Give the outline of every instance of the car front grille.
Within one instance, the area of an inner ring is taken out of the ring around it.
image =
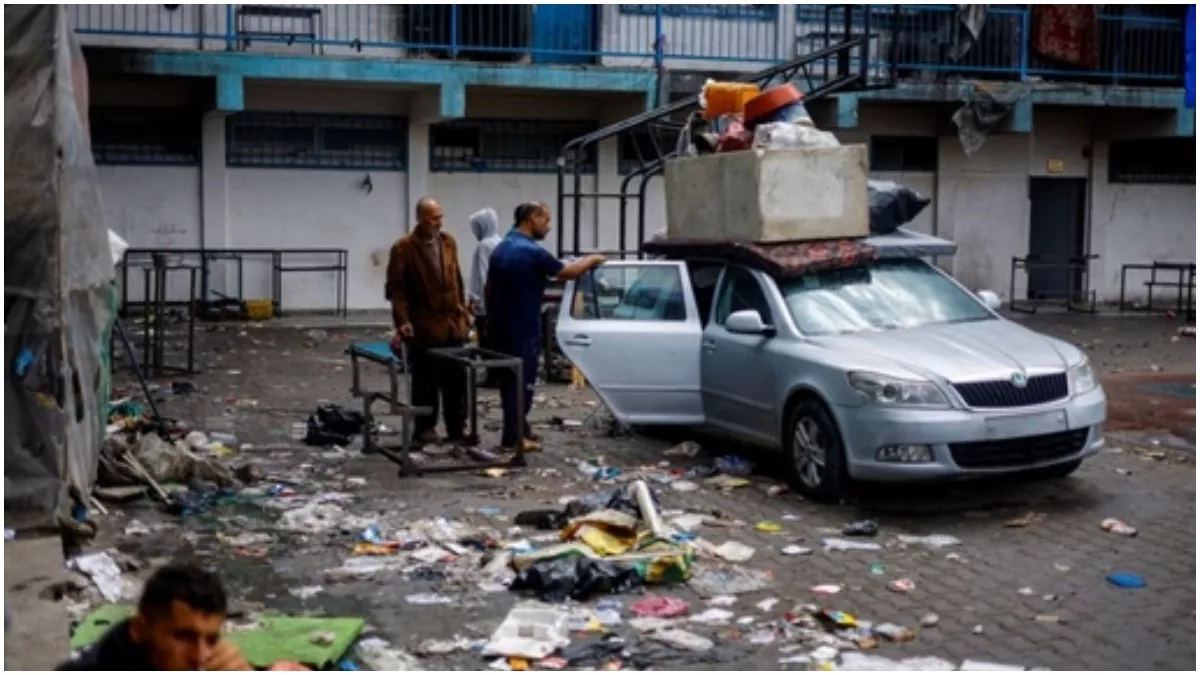
[[[1082,451],[1090,430],[1083,429],[1037,436],[989,441],[948,444],[953,461],[962,468],[1007,468],[1033,465],[1074,455]]]
[[[957,383],[953,385],[969,408],[1011,408],[1037,405],[1066,398],[1069,392],[1067,377],[1064,372],[1029,377],[1025,387],[1019,389],[1009,380],[1000,380],[979,382]]]

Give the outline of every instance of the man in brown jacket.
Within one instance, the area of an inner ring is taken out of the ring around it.
[[[463,441],[466,415],[465,371],[429,354],[430,348],[462,346],[468,333],[470,317],[466,303],[456,243],[453,237],[441,231],[443,212],[441,206],[430,197],[419,199],[416,208],[417,225],[412,232],[400,238],[391,248],[387,274],[387,294],[393,309],[393,319],[398,338],[406,343],[411,377],[411,404],[417,407],[431,407],[432,415],[416,418],[413,438],[420,444],[436,443],[438,439],[435,429],[439,410],[439,392],[448,441]]]

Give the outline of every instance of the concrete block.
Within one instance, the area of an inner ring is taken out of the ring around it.
[[[763,242],[865,237],[870,233],[867,197],[867,153],[865,145],[763,151],[745,151],[676,159],[667,163],[663,172],[669,237],[687,239],[723,239]]]

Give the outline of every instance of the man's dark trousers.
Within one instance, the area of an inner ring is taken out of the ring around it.
[[[434,356],[428,350],[436,348],[463,346],[463,341],[458,340],[434,345],[422,345],[408,344],[408,365],[411,375],[411,404],[415,407],[429,407],[432,413],[415,419],[414,438],[435,429],[440,409],[443,414],[447,435],[452,439],[461,439],[464,432],[466,419],[466,371],[451,361]],[[439,405],[439,392],[441,396],[441,405]]]
[[[537,334],[529,336],[498,334],[492,334],[492,342],[494,350],[522,359],[522,405],[524,412],[524,428],[518,431],[517,424],[518,411],[517,407],[518,383],[511,369],[496,369],[496,376],[500,389],[503,414],[503,429],[501,446],[505,448],[513,448],[532,433],[528,418],[532,405],[535,387],[540,349],[540,338]]]

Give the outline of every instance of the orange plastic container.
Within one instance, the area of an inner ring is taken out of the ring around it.
[[[739,82],[725,82],[709,81],[704,88],[705,108],[705,117],[711,120],[726,114],[739,114],[743,112],[746,103],[760,94],[759,88],[755,84]]]
[[[781,108],[788,106],[803,100],[803,94],[793,85],[788,83],[773,88],[744,103],[744,121],[748,124],[752,124],[756,121],[773,113]]]

